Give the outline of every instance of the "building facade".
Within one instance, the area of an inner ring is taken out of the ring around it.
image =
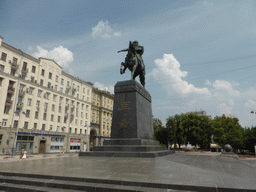
[[[92,101],[92,93],[95,89],[91,83],[86,82],[80,78],[74,77],[64,72],[61,67],[53,60],[45,58],[41,58],[37,59],[3,42],[0,36],[0,118],[0,154],[11,154],[13,150],[20,151],[25,148],[29,153],[56,153],[63,149],[68,152],[76,152],[89,150],[89,144],[101,133],[100,126],[97,133],[97,128],[91,127]],[[94,134],[92,137],[90,133]]]
[[[111,132],[112,118],[113,113],[114,95],[110,94],[109,92],[100,90],[96,88],[92,88],[91,115],[91,128],[95,128],[92,130],[97,130],[97,134],[96,139],[93,145],[103,145],[103,141],[111,136]],[[89,134],[93,136],[94,133]]]

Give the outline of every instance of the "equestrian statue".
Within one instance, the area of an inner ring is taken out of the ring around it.
[[[129,44],[129,48],[122,50],[121,50],[116,53],[123,52],[128,52],[126,56],[125,60],[126,61],[121,63],[120,74],[123,74],[127,68],[131,71],[131,80],[135,80],[135,79],[139,74],[141,84],[145,87],[145,66],[142,57],[143,52],[144,54],[144,47],[139,45],[137,41],[131,42],[130,40]]]

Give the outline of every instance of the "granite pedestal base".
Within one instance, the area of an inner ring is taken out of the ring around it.
[[[83,156],[104,156],[127,157],[157,157],[174,153],[174,151],[168,150],[164,147],[159,145],[159,142],[154,140],[154,136],[152,116],[151,97],[147,90],[134,80],[119,82],[115,85],[115,90],[114,103],[112,123],[111,132],[111,139],[108,139],[103,142],[103,146],[98,146],[94,147],[92,152],[82,152],[78,155]]]

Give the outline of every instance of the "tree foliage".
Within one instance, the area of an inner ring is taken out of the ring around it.
[[[176,115],[173,117],[169,117],[167,120],[166,127],[168,131],[169,135],[169,142],[174,145],[178,144],[179,148],[183,144],[187,144],[188,142],[193,145],[199,145],[201,149],[202,148],[204,149],[210,147],[212,131],[212,126],[211,122],[209,118],[204,116],[200,116],[190,113],[192,114],[186,114]]]
[[[168,146],[168,133],[167,129],[163,126],[161,120],[156,118],[153,118],[153,122],[154,134],[154,138],[160,142],[160,144],[162,144],[166,145],[167,148]]]
[[[214,129],[213,134],[214,135],[213,140],[221,146],[224,146],[225,144],[229,144],[235,149],[240,149],[244,148],[244,142],[243,135],[244,130],[239,123],[239,121],[237,118],[233,118],[227,117],[224,115],[220,117],[216,116],[213,121],[213,125]]]
[[[256,127],[251,127],[253,128],[246,128],[244,131],[244,149],[246,149],[250,151],[250,152],[254,152],[255,154],[255,150],[254,146],[256,145]]]

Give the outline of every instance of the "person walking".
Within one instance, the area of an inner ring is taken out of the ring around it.
[[[21,161],[24,154],[24,149],[23,148],[20,155],[20,159]]]
[[[25,159],[26,161],[26,158],[27,150],[25,150],[23,155],[22,160]]]

